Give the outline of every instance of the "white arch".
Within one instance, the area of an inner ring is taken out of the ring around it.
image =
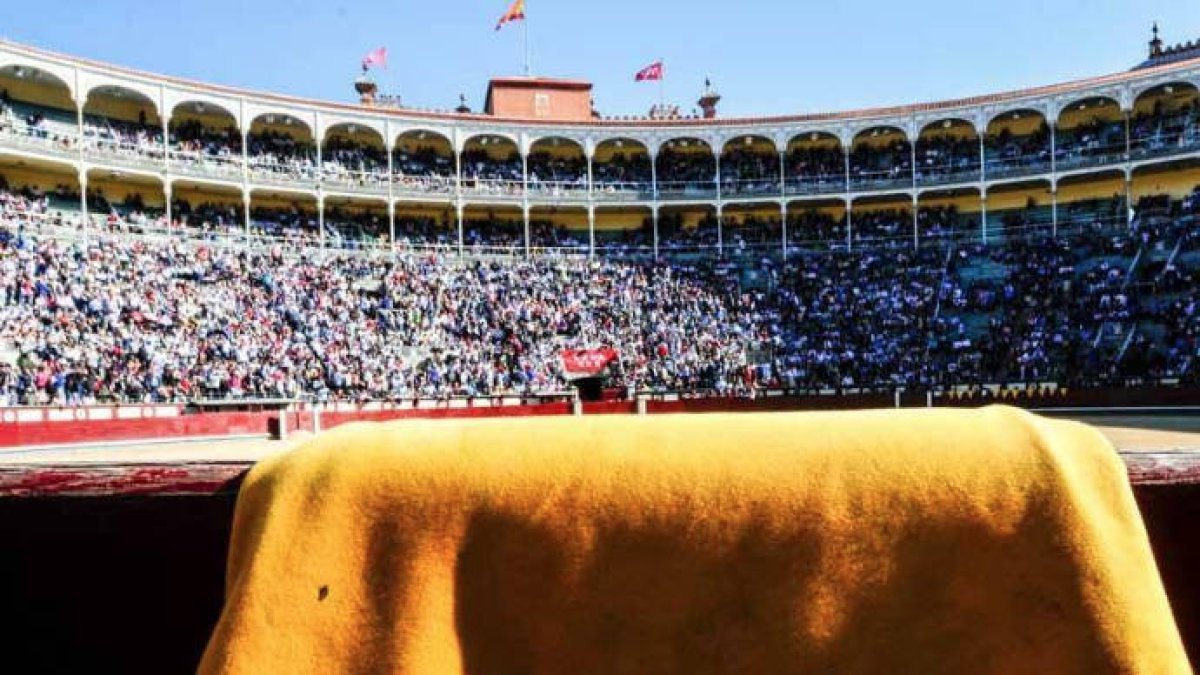
[[[1110,92],[1083,95],[1074,97],[1068,100],[1064,99],[1062,104],[1058,108],[1055,118],[1055,126],[1059,125],[1063,117],[1071,108],[1080,104],[1089,103],[1093,101],[1105,101],[1105,108],[1109,104],[1115,105],[1118,111],[1122,110],[1121,102],[1119,96],[1112,96]]]
[[[401,138],[408,136],[411,134],[424,133],[436,136],[446,141],[451,150],[452,155],[454,152],[454,130],[441,128],[431,125],[429,126],[406,126],[394,132],[392,140],[391,147],[395,148],[399,145]]]
[[[831,139],[835,141],[840,149],[845,149],[845,144],[841,136],[835,131],[816,129],[807,129],[799,132],[790,134],[787,139],[785,150],[798,140],[803,140],[811,142],[814,134],[822,138]]]
[[[284,116],[294,118],[302,124],[315,141],[319,138],[316,133],[317,123],[317,114],[315,110],[286,105],[261,104],[247,101],[244,106],[243,112],[244,116],[244,133],[248,133],[255,122],[262,118],[269,116]]]
[[[377,134],[384,147],[389,150],[392,146],[389,142],[387,129],[383,121],[366,117],[341,115],[326,117],[318,115],[317,120],[317,127],[314,131],[314,137],[320,138],[323,145],[327,141],[330,131],[336,127],[353,125],[372,130]]]
[[[352,126],[357,127],[374,132],[374,136],[387,151],[390,147],[386,134],[377,126],[373,124],[363,124],[357,120],[349,120],[347,119],[325,124],[320,137],[320,141],[323,146],[329,141],[330,135],[335,129]]]
[[[638,146],[649,155],[651,147],[651,144],[642,139],[632,135],[616,135],[594,140],[594,149],[598,151],[601,146],[608,144],[622,143],[631,144]]]
[[[110,76],[85,72],[81,76],[80,80],[83,93],[81,106],[86,107],[93,93],[102,88],[113,88],[130,92],[137,94],[152,106],[161,119],[164,115],[160,105],[161,99],[161,90],[158,86],[146,84],[138,81],[118,79]]]
[[[715,147],[711,139],[706,138],[701,134],[692,135],[684,134],[680,135],[665,136],[657,140],[657,150],[656,154],[661,154],[662,150],[670,143],[680,141],[692,142],[697,141],[703,142],[708,147],[710,155],[716,156],[716,152]]]
[[[776,140],[766,133],[750,132],[746,132],[733,135],[725,139],[723,143],[720,151],[722,155],[729,151],[732,144],[748,137],[753,139],[765,141],[770,144],[773,153],[777,154],[780,151]]]
[[[854,134],[853,139],[850,145],[851,149],[863,138],[868,137],[868,132],[878,131],[891,133],[898,132],[905,142],[911,143],[910,132],[904,127],[896,124],[886,123],[879,123],[865,126],[858,128]]]
[[[190,103],[201,104],[222,110],[233,118],[235,125],[240,131],[241,123],[238,112],[240,107],[238,101],[234,99],[216,96],[212,96],[205,92],[176,90],[168,88],[165,92],[163,118],[171,118],[175,110],[181,105]]]
[[[255,123],[261,119],[265,122],[265,118],[273,116],[293,119],[308,132],[314,142],[319,142],[313,131],[314,127],[302,117],[296,115],[291,112],[283,111],[267,110],[254,114],[248,113],[245,133],[249,133]]]
[[[57,64],[36,62],[13,55],[0,55],[0,70],[11,67],[34,70],[52,76],[59,84],[67,89],[69,98],[78,106],[82,105],[77,94],[74,84],[74,70]]]
[[[933,120],[922,125],[915,135],[918,140],[928,131],[934,128],[935,126],[943,128],[946,122],[951,122],[953,127],[957,123],[963,123],[970,127],[977,138],[980,135],[979,130],[974,121],[958,116],[948,116]]]
[[[586,157],[587,153],[584,140],[576,138],[572,135],[554,134],[548,134],[529,138],[528,148],[530,153],[537,144],[545,142],[551,142],[556,139],[562,140],[578,148],[582,154]]]
[[[1200,93],[1200,82],[1182,78],[1164,78],[1162,81],[1147,83],[1142,87],[1131,90],[1131,106],[1135,106],[1143,97],[1154,90],[1168,86],[1185,87]]]
[[[1010,116],[1014,114],[1034,113],[1041,117],[1044,123],[1049,124],[1050,117],[1045,107],[1030,106],[1024,107],[1019,106],[995,112],[988,117],[986,123],[983,127],[983,134],[987,134],[990,130],[993,124],[1005,116]]]
[[[521,146],[520,139],[515,135],[511,133],[502,131],[493,131],[481,129],[476,131],[464,130],[462,144],[460,152],[466,149],[467,145],[472,141],[487,137],[496,137],[503,138],[511,142],[517,149],[519,154],[521,151]]]

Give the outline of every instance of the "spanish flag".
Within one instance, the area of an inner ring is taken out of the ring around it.
[[[514,0],[512,4],[505,14],[501,16],[494,30],[498,31],[506,24],[513,21],[525,20],[525,0]]]

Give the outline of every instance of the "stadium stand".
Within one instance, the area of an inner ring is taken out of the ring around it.
[[[553,126],[476,115],[338,108],[163,79],[164,99],[140,84],[144,76],[4,42],[0,82],[0,259],[4,292],[0,394],[5,405],[299,396],[342,401],[562,391],[569,383],[557,355],[563,350],[612,346],[622,357],[608,375],[613,390],[757,396],[767,391],[885,391],[929,388],[964,395],[993,387],[1023,389],[1193,385],[1197,382],[1195,188],[1200,182],[1200,64],[1181,57],[1115,76],[974,100],[836,115],[754,120],[646,119]],[[70,70],[105,73],[103,83],[77,93]],[[287,357],[265,367],[265,355]]]

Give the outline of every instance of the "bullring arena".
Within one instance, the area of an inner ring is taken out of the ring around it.
[[[922,633],[950,654],[960,642],[1011,665],[982,628],[992,619],[1045,664],[1087,653],[1078,672],[1183,672],[1200,657],[1200,543],[1200,143],[1200,44],[1165,45],[1155,25],[1144,59],[1115,74],[960,99],[828,113],[726,118],[717,84],[698,86],[695,112],[660,102],[642,116],[604,114],[588,80],[525,76],[492,78],[480,110],[406,108],[376,80],[387,50],[367,54],[347,104],[246,90],[120,66],[0,40],[0,582],[19,624],[4,645],[21,672],[189,673],[233,673],[359,665],[361,672],[548,673],[613,638],[612,663],[587,662],[578,672],[667,672],[701,644],[715,653],[701,672],[735,672],[744,646],[747,663],[784,663],[789,649],[844,665],[873,650],[838,634],[892,635],[871,622],[899,606],[983,619]],[[864,541],[793,616],[755,585],[774,560],[803,533],[835,553],[844,541]],[[1050,591],[989,598],[978,569],[1003,577],[1005,555],[1022,574],[1044,562]],[[765,454],[812,472],[775,472],[717,426],[747,429]],[[927,430],[940,423],[970,439],[958,461],[931,468],[920,460],[959,441]],[[704,580],[650,610],[639,604],[674,577]],[[863,590],[863,610],[840,613],[829,579]],[[379,429],[389,429],[419,461],[398,469]],[[939,586],[925,561],[931,550],[962,575]],[[895,567],[866,573],[870,546],[893,547]],[[654,612],[664,639],[638,641],[636,616]],[[962,513],[921,513],[946,495],[967,495]],[[1015,597],[1030,621],[987,614]],[[825,468],[846,491],[821,506]],[[869,438],[888,450],[851,466]],[[1047,560],[1005,547],[1027,536]],[[1026,632],[1069,626],[1045,645]],[[450,430],[494,444],[461,448]],[[526,20],[518,0],[497,26]],[[637,73],[638,81],[662,78],[661,61]],[[448,511],[470,526],[439,530]],[[476,459],[478,476],[452,463],[461,456]],[[879,521],[846,516],[865,503]],[[563,445],[561,467],[541,435]],[[934,648],[899,655],[916,665]],[[349,474],[359,490],[330,489]],[[1076,622],[1045,617],[1090,610]],[[937,538],[961,530],[968,546]]]

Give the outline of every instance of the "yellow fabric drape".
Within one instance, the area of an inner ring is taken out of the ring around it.
[[[226,605],[200,668],[200,674],[404,673],[413,675],[1004,674],[1184,674],[1190,671],[1122,464],[1104,437],[1088,427],[998,407],[985,410],[533,419],[459,422],[431,421],[342,427],[258,466],[246,480],[237,507],[229,561]]]

